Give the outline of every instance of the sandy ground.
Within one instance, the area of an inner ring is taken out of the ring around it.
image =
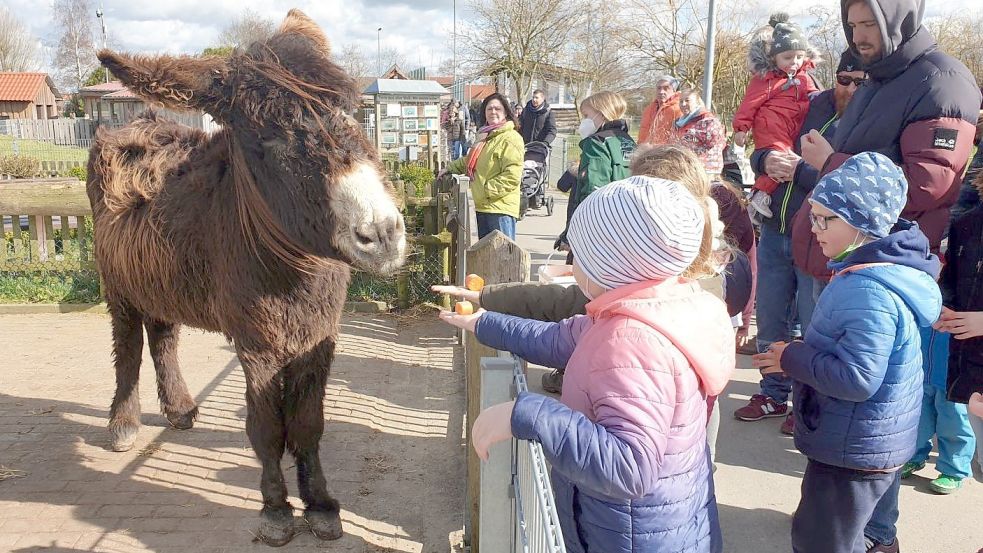
[[[244,432],[244,377],[234,353],[221,336],[184,329],[179,355],[186,379],[202,410],[197,426],[189,431],[173,431],[158,412],[152,362],[145,356],[142,371],[143,428],[137,446],[128,453],[110,453],[105,425],[114,388],[109,319],[102,315],[32,315],[0,317],[0,466],[8,469],[0,475],[0,551],[214,552],[270,549],[251,542],[260,504],[258,466]],[[459,355],[452,332],[432,319],[401,322],[390,316],[347,315],[328,386],[325,435],[320,446],[330,492],[342,502],[345,536],[337,542],[319,542],[309,533],[299,534],[286,548],[313,548],[341,552],[445,552],[455,550],[462,540],[464,469],[462,460],[463,376],[453,369]],[[292,458],[282,462],[294,505],[298,506]]]

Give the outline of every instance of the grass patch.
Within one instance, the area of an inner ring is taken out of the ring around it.
[[[67,303],[71,304],[88,303],[97,303],[101,301],[99,277],[97,273],[92,271],[5,271],[0,276],[0,303]]]
[[[86,162],[90,153],[87,149],[65,146],[61,146],[41,141],[22,139],[17,139],[18,154],[33,157],[39,160],[46,161]],[[14,154],[14,138],[8,135],[0,135],[0,155]]]

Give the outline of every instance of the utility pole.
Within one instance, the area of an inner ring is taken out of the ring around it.
[[[452,49],[452,63],[453,67],[452,72],[452,95],[456,97],[458,85],[457,78],[456,47],[456,40],[457,36],[456,25],[456,0],[453,0],[453,26]],[[463,102],[463,93],[461,98],[455,98]]]
[[[377,73],[380,78],[382,77],[381,58],[381,35],[382,27],[377,28]]]
[[[99,5],[101,6],[97,9],[96,14],[97,18],[99,19],[101,24],[102,38],[102,48],[105,49],[107,48],[106,29],[105,19],[102,4]],[[105,82],[109,84],[109,70],[105,68]]]
[[[703,87],[704,91],[703,101],[707,109],[712,111],[712,101],[713,73],[715,50],[715,0],[709,0],[709,8],[706,45],[707,47],[705,62]]]

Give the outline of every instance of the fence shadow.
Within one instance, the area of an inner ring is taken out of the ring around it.
[[[0,437],[0,458],[7,467],[26,471],[23,477],[0,481],[0,518],[6,518],[0,534],[23,534],[9,549],[16,552],[117,550],[268,551],[268,547],[251,542],[260,506],[259,469],[244,432],[244,378],[235,358],[199,394],[201,417],[192,431],[160,430],[164,422],[160,414],[144,413],[142,436],[160,435],[138,441],[138,450],[121,454],[108,451],[107,409],[61,399],[0,394],[0,421],[16,421],[20,433]],[[320,450],[330,492],[342,502],[345,536],[337,542],[320,543],[298,523],[299,534],[285,548],[329,547],[332,551],[411,551],[448,549],[461,525],[464,474],[462,453],[463,375],[448,368],[460,355],[453,346],[432,361],[417,348],[418,363],[409,358],[363,356],[360,346],[366,339],[386,342],[388,334],[357,318],[361,336],[346,332],[329,381],[325,410],[327,420]],[[293,498],[297,498],[293,458],[284,456],[283,471]],[[428,506],[426,510],[407,508],[407,504]]]

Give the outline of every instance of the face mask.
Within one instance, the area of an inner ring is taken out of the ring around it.
[[[860,231],[857,231],[857,234],[852,243],[845,248],[842,252],[833,258],[834,261],[841,261],[851,254],[855,250],[865,244],[865,240],[861,236]]]
[[[581,122],[578,128],[578,133],[582,138],[586,138],[594,134],[597,130],[597,125],[593,120],[589,118],[584,118]]]

